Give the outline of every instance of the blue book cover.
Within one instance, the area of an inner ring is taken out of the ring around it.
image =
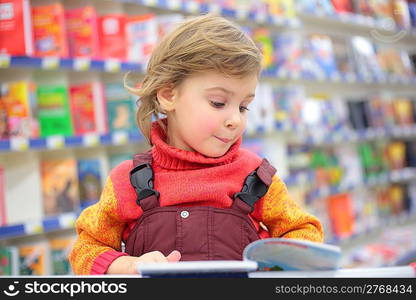
[[[79,159],[78,162],[78,170],[80,202],[80,208],[81,210],[98,201],[102,190],[101,171],[100,161],[97,159]]]

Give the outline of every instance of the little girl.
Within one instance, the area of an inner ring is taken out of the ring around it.
[[[319,220],[301,209],[289,196],[284,184],[268,161],[240,147],[247,120],[247,112],[253,99],[261,68],[261,54],[251,39],[235,25],[222,17],[206,15],[187,19],[161,41],[152,53],[144,79],[138,89],[127,87],[130,91],[138,96],[140,101],[137,116],[138,126],[152,148],[148,152],[137,154],[132,160],[124,161],[111,171],[101,195],[100,201],[84,210],[79,217],[76,223],[78,237],[69,259],[75,274],[135,274],[137,263],[188,260],[215,260],[242,259],[242,252],[245,246],[256,239],[270,237],[283,237],[323,242],[323,229]]]

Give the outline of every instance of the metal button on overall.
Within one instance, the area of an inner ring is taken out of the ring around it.
[[[180,216],[183,218],[187,218],[189,216],[189,212],[185,210],[183,211],[181,211]]]

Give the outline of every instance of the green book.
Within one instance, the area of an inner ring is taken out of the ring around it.
[[[73,128],[68,97],[68,92],[65,86],[58,85],[54,86],[39,86],[37,89],[37,96],[38,108],[37,112],[40,129],[40,133],[42,137],[53,135],[60,135],[69,136],[73,135]]]

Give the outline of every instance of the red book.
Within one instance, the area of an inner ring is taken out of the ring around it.
[[[69,10],[65,12],[69,49],[69,55],[72,57],[86,57],[95,58],[99,57],[98,42],[97,15],[94,6],[85,6],[85,7]]]
[[[0,53],[6,53],[10,55],[33,55],[33,41],[31,19],[31,13],[29,4],[29,0],[0,0]]]
[[[351,13],[353,12],[351,0],[331,0],[333,6],[337,13]]]
[[[36,56],[53,56],[68,57],[68,51],[66,34],[65,23],[65,14],[63,5],[60,3],[54,3],[56,4],[32,7],[33,37],[34,35],[34,51]]]
[[[70,94],[70,102],[71,112],[75,134],[80,135],[88,133],[105,133],[107,129],[106,111],[104,111],[104,98],[101,84],[97,81],[92,83],[87,83],[76,85],[72,85],[69,90]]]
[[[355,222],[353,201],[350,194],[346,193],[332,195],[327,198],[328,212],[329,217],[331,222],[332,228],[333,233],[339,238],[346,238],[350,236],[354,233],[355,227]]]
[[[104,59],[107,58],[118,59],[123,61],[126,60],[126,39],[125,30],[126,16],[122,14],[110,14],[108,15],[100,16],[98,19],[98,27],[99,43],[100,57]]]

